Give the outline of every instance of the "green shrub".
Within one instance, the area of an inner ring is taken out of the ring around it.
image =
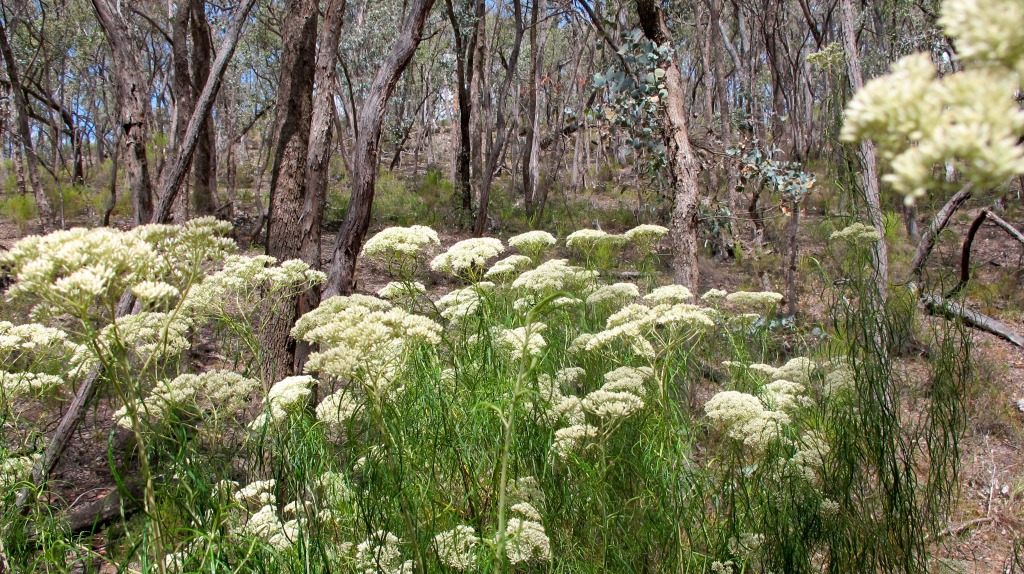
[[[24,234],[30,226],[36,224],[38,217],[38,212],[35,200],[33,196],[29,194],[14,194],[7,197],[0,201],[0,214],[7,218],[16,224],[20,233]]]

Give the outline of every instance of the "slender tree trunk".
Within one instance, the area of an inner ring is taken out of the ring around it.
[[[699,286],[698,247],[698,164],[694,156],[689,139],[684,87],[679,67],[675,61],[669,61],[666,66],[665,84],[667,93],[665,104],[667,127],[666,133],[668,162],[674,191],[674,201],[671,224],[672,261],[676,283],[684,285],[695,291]],[[659,0],[636,0],[641,26],[646,36],[659,45],[670,45],[670,39]]]
[[[162,182],[158,203],[152,214],[151,220],[155,223],[163,223],[167,221],[180,187],[188,173],[199,138],[202,125],[213,106],[229,62],[233,54],[245,22],[256,0],[245,0],[238,7],[233,15],[226,34],[216,55],[213,66],[200,94],[197,99],[195,108],[191,115],[182,141],[169,172]],[[106,0],[94,0],[94,2],[101,2]]]
[[[474,26],[473,30],[468,37],[463,36],[462,25],[458,18],[451,0],[446,0],[445,4],[449,20],[453,28],[453,36],[456,52],[456,67],[457,101],[459,120],[458,131],[455,135],[458,142],[455,165],[455,178],[460,193],[462,210],[468,217],[472,212],[471,166],[472,152],[472,142],[471,125],[473,101],[472,92],[477,35],[478,26]]]
[[[540,88],[544,70],[543,58],[547,32],[541,20],[546,6],[545,0],[534,0],[531,12],[530,44],[531,48],[531,75],[527,82],[527,111],[526,140],[524,148],[525,154],[522,171],[525,207],[528,218],[533,218],[537,209],[539,185],[540,145]]]
[[[481,180],[480,194],[474,227],[474,235],[479,236],[483,235],[486,225],[488,213],[489,196],[494,177],[504,150],[507,136],[505,111],[507,100],[518,62],[522,42],[525,31],[521,4],[521,0],[512,0],[515,22],[515,34],[504,79],[498,95],[496,107],[495,139],[488,146],[487,160]]]
[[[217,187],[216,160],[216,132],[211,108],[205,115],[201,127],[193,161],[194,184],[193,189],[193,203],[196,215],[200,216],[211,215],[216,211],[217,205],[216,193]],[[209,79],[213,49],[210,29],[206,16],[204,0],[192,0],[191,34],[193,42],[193,52],[191,62],[192,89],[197,98],[202,87]]]
[[[266,253],[282,261],[300,257],[302,253],[302,215],[307,193],[307,168],[312,114],[318,13],[316,0],[286,0],[283,29],[274,141],[275,151],[271,171],[270,196],[266,226]],[[266,353],[264,378],[270,383],[293,373],[295,347],[288,334],[295,319],[296,307],[282,304],[282,308],[265,310],[272,315],[268,322],[263,341]]]
[[[311,133],[306,162],[306,191],[300,216],[301,237],[300,254],[302,259],[315,270],[321,266],[321,232],[329,166],[332,149],[332,117],[334,113],[334,89],[339,46],[346,4],[345,0],[329,0],[326,8],[324,26],[316,61],[315,80],[316,92],[313,99]],[[319,306],[320,300],[319,286],[299,295],[296,306],[296,318]],[[310,352],[309,344],[301,341],[296,343],[295,372],[301,372]]]
[[[862,179],[866,204],[870,221],[882,239],[874,244],[873,255],[876,277],[876,286],[882,300],[886,298],[888,283],[888,261],[884,221],[880,203],[880,196],[875,143],[865,139],[860,148],[863,166]],[[844,49],[846,54],[848,77],[855,92],[864,86],[856,37],[855,23],[857,19],[855,15],[851,0],[840,0],[841,23]]]
[[[486,38],[486,9],[485,0],[474,0],[475,16],[477,20],[474,31],[473,61],[472,65],[473,71],[470,86],[471,115],[472,125],[470,148],[472,173],[477,182],[482,178],[483,162],[483,133],[486,122],[484,113],[487,108],[484,99],[486,95],[485,74],[484,67],[486,59],[485,50],[487,45]]]
[[[354,287],[354,276],[356,261],[368,228],[374,192],[381,131],[387,102],[403,72],[411,60],[421,40],[426,20],[435,0],[412,0],[400,34],[394,46],[375,77],[359,114],[359,134],[353,154],[352,194],[349,206],[336,239],[328,280],[323,293],[324,298],[343,293],[350,293]]]
[[[20,149],[25,159],[27,174],[33,193],[36,202],[40,226],[44,233],[50,230],[53,220],[53,211],[45,194],[39,179],[39,161],[32,142],[28,114],[28,107],[16,63],[9,43],[7,27],[0,21],[0,47],[10,83],[17,120],[18,138],[20,142]]]
[[[192,14],[192,5],[195,0],[179,0],[175,8],[175,13],[171,21],[171,56],[173,73],[170,84],[172,94],[174,98],[174,126],[171,145],[172,149],[179,147],[183,142],[188,121],[194,109],[195,92],[189,62],[189,54],[188,39]],[[190,207],[188,193],[180,193],[174,203],[173,210],[173,220],[178,223],[183,223],[189,219]]]
[[[129,24],[120,11],[121,3],[110,0],[92,0],[92,4],[113,56],[113,64],[110,70],[119,109],[119,128],[125,151],[124,157],[129,180],[134,211],[134,223],[138,225],[149,222],[153,215],[153,200],[152,185],[147,155],[148,131],[150,119],[150,85],[138,56],[143,52],[140,44],[133,36]]]

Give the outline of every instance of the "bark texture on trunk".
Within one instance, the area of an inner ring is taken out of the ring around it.
[[[156,208],[152,210],[151,221],[155,223],[167,223],[180,187],[189,171],[199,139],[202,127],[213,106],[229,62],[233,54],[243,27],[256,0],[245,0],[236,10],[229,24],[227,33],[217,53],[208,77],[196,101],[181,143],[167,175],[163,178]],[[94,0],[100,2],[105,0]]]
[[[677,64],[674,59],[666,64],[665,84],[667,93],[665,100],[667,155],[670,174],[674,190],[674,201],[670,227],[670,239],[672,250],[672,262],[676,284],[686,285],[692,290],[698,289],[699,276],[698,259],[698,200],[699,192],[698,179],[699,165],[695,158],[689,138],[684,84]],[[646,37],[661,46],[671,46],[671,41],[659,0],[635,0],[642,28]]]
[[[456,52],[456,64],[457,104],[459,119],[454,178],[460,193],[462,211],[466,214],[472,214],[471,164],[473,139],[471,127],[473,102],[472,87],[474,80],[474,60],[476,52],[477,34],[479,26],[475,26],[468,36],[464,35],[460,21],[454,9],[453,0],[446,0],[445,6],[453,31],[453,36]]]
[[[352,194],[349,206],[336,239],[327,283],[322,295],[326,298],[334,295],[350,293],[354,287],[354,275],[357,258],[368,227],[373,200],[381,132],[386,105],[401,75],[411,60],[421,40],[426,20],[435,0],[413,0],[409,5],[407,16],[394,46],[375,77],[359,113],[359,133],[353,153]]]
[[[315,0],[287,0],[283,34],[274,140],[275,150],[271,172],[270,197],[266,227],[266,253],[281,261],[301,257],[302,227],[301,217],[307,191],[306,169],[311,128],[317,32],[318,9]],[[296,309],[289,304],[279,309],[267,309],[271,315],[264,333],[264,376],[270,383],[293,373],[295,347],[288,334],[295,318]]]
[[[346,4],[346,0],[329,0],[326,8],[324,26],[316,61],[315,78],[315,92],[313,100],[311,130],[306,161],[306,191],[300,216],[300,257],[313,268],[318,269],[321,263],[321,235],[324,206],[332,147],[332,133],[333,117],[335,112],[333,99],[338,51]],[[296,319],[320,304],[319,286],[300,295],[296,303]],[[294,362],[295,372],[301,372],[310,352],[309,345],[301,341],[296,343]]]
[[[216,193],[217,184],[216,171],[216,133],[211,110],[204,114],[193,161],[194,184],[193,189],[193,201],[194,213],[198,216],[212,215],[217,208]],[[192,91],[197,99],[210,75],[213,52],[210,28],[206,16],[204,0],[192,0],[191,32],[193,50],[191,64]]]
[[[119,110],[119,128],[130,187],[134,211],[134,223],[137,225],[150,222],[153,214],[152,185],[146,150],[148,139],[148,124],[150,112],[150,95],[145,73],[139,57],[143,50],[131,31],[129,24],[120,11],[121,3],[110,0],[91,0],[98,20],[111,49],[114,63],[110,68]]]
[[[534,0],[531,15],[530,44],[531,48],[531,74],[527,86],[527,107],[526,140],[524,149],[526,156],[523,160],[523,174],[524,202],[528,218],[534,218],[539,200],[539,159],[541,147],[540,89],[544,67],[543,59],[547,33],[541,19],[546,6],[545,0]]]
[[[861,157],[863,165],[862,180],[864,195],[870,221],[883,239],[875,243],[873,250],[876,278],[876,287],[882,299],[886,297],[888,282],[888,259],[885,238],[885,228],[883,215],[881,210],[876,148],[873,142],[865,140],[860,146]],[[864,87],[864,83],[857,44],[855,23],[857,20],[851,0],[840,0],[840,16],[844,50],[846,54],[848,76],[853,90],[857,91]]]

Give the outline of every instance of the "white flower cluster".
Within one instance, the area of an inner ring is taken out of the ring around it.
[[[325,397],[317,407],[315,411],[317,419],[336,431],[343,429],[348,422],[363,406],[363,401],[356,397],[352,391],[347,389],[341,389]]]
[[[418,225],[414,225],[410,227],[390,227],[381,231],[366,241],[361,252],[364,257],[377,258],[385,260],[396,258],[413,258],[421,253],[424,247],[431,245],[441,245],[437,232],[429,227]]]
[[[575,231],[566,237],[566,246],[570,248],[586,252],[589,252],[596,248],[597,244],[608,237],[607,233],[600,230],[586,228]]]
[[[521,253],[534,259],[539,258],[544,252],[557,243],[556,237],[546,231],[536,230],[523,233],[512,237],[508,239],[508,245],[515,248]]]
[[[556,430],[550,450],[551,456],[562,460],[567,460],[571,454],[577,452],[586,446],[598,437],[599,433],[596,427],[586,424],[577,424]]]
[[[420,282],[411,282],[409,281],[397,282],[392,281],[377,291],[377,296],[383,299],[392,300],[417,295],[415,294],[425,293],[426,289],[424,285]]]
[[[299,529],[299,524],[297,520],[291,520],[284,522],[278,517],[277,512],[272,505],[266,505],[250,517],[243,528],[246,534],[260,538],[277,551],[283,551],[287,549],[297,540]]]
[[[1024,7],[1017,0],[945,0],[942,5],[939,24],[944,27],[947,35],[956,39],[957,54],[961,60],[981,65],[997,64],[1009,70],[1015,70],[1024,76]]]
[[[586,304],[594,306],[603,305],[619,307],[639,297],[639,291],[635,284],[629,283],[616,283],[614,284],[601,286],[589,295],[586,300]]]
[[[0,488],[8,488],[17,483],[28,479],[33,466],[40,460],[42,455],[37,453],[32,455],[6,458],[0,460]]]
[[[356,563],[357,571],[361,574],[410,574],[414,571],[412,561],[402,561],[400,549],[400,539],[392,533],[383,531],[377,531],[357,546]]]
[[[582,401],[582,405],[585,411],[589,412],[599,417],[614,420],[625,418],[630,416],[643,408],[644,404],[643,400],[632,393],[624,391],[608,391],[603,388],[590,392]]]
[[[585,291],[597,276],[597,272],[570,265],[563,259],[553,259],[545,262],[536,268],[523,273],[512,282],[513,289],[525,291],[537,299],[556,292],[565,290],[572,291]]]
[[[472,526],[458,525],[454,529],[437,534],[434,538],[434,543],[439,560],[448,567],[461,571],[470,571],[475,569],[477,560],[476,548],[480,540]]]
[[[540,356],[548,344],[540,333],[546,329],[546,325],[542,323],[533,323],[527,326],[511,329],[495,328],[494,335],[494,345],[511,360],[516,361],[520,360],[525,356],[529,358]]]
[[[11,269],[17,281],[8,294],[13,297],[31,293],[46,303],[35,308],[39,314],[51,316],[66,312],[83,319],[101,302],[108,304],[116,300],[126,290],[141,284],[140,293],[147,295],[158,295],[150,282],[162,282],[177,289],[173,283],[183,281],[185,275],[205,261],[215,261],[234,250],[234,243],[223,236],[231,227],[212,218],[200,218],[181,226],[145,225],[126,232],[106,227],[90,229],[77,228],[22,239],[10,251],[0,254],[0,264]],[[171,292],[165,287],[160,287],[163,296]]]
[[[219,271],[206,276],[201,282],[190,289],[182,303],[182,308],[188,315],[196,317],[209,317],[230,316],[240,311],[245,312],[259,308],[259,302],[270,297],[290,298],[326,280],[326,274],[310,268],[308,264],[300,260],[287,260],[277,265],[277,260],[271,256],[260,255],[256,256],[229,256]]]
[[[761,291],[763,292],[736,291],[725,296],[726,301],[740,308],[758,311],[765,311],[774,307],[783,299],[783,295],[775,292]]]
[[[644,296],[644,300],[649,302],[655,304],[684,303],[693,299],[693,294],[688,288],[682,285],[669,285],[656,288]]]
[[[313,377],[306,375],[298,375],[285,378],[271,386],[266,399],[267,413],[252,423],[253,428],[261,428],[267,421],[267,417],[274,422],[286,421],[289,414],[302,407],[311,393],[311,386],[316,382]]]
[[[525,255],[515,254],[502,259],[496,262],[483,276],[487,279],[492,279],[502,281],[507,280],[533,265],[533,260],[529,257]]]
[[[749,365],[749,369],[764,376],[768,381],[783,379],[797,382],[804,385],[809,384],[811,376],[817,368],[813,361],[806,357],[796,357],[789,360],[781,367],[775,367],[767,364],[757,363]]]
[[[650,307],[639,304],[628,305],[609,317],[606,323],[606,329],[593,335],[586,343],[586,351],[595,351],[609,348],[612,344],[620,341],[628,344],[635,354],[652,359],[657,352],[648,337],[656,327],[662,327],[672,330],[684,330],[691,333],[700,332],[714,327],[714,310],[686,303],[663,303]]]
[[[66,380],[72,380],[82,375],[96,363],[95,358],[87,347],[72,342],[64,331],[35,323],[16,325],[0,320],[0,364],[4,365],[0,373],[0,389],[7,400],[21,396],[36,395],[63,387]]]
[[[839,240],[846,241],[853,244],[869,244],[877,242],[881,240],[881,236],[877,230],[872,226],[867,225],[857,222],[840,230],[833,232],[830,236],[831,241]]]
[[[802,437],[796,453],[788,461],[792,469],[812,484],[821,484],[821,472],[825,465],[826,459],[830,451],[830,447],[822,434],[815,431],[807,431]]]
[[[637,368],[628,366],[622,366],[609,372],[604,375],[605,383],[601,388],[607,391],[618,392],[628,392],[638,396],[642,396],[646,393],[645,384],[654,379],[654,370],[650,367],[641,367]]]
[[[136,401],[135,410],[146,423],[152,425],[160,422],[176,409],[184,407],[192,407],[202,411],[213,422],[233,419],[237,413],[247,405],[249,397],[259,386],[259,381],[247,378],[229,371],[211,371],[199,375],[183,374],[171,380],[163,380],[157,383],[147,397]],[[127,406],[123,406],[113,414],[115,422],[120,426],[131,429],[133,424]]]
[[[581,374],[582,369],[576,368],[567,368],[559,371],[553,380],[548,374],[542,374],[538,376],[538,400],[530,402],[528,406],[541,423],[550,428],[564,421],[570,425],[581,424],[586,420],[579,397],[563,395],[560,388],[563,385],[572,385]]]
[[[252,482],[234,493],[233,498],[240,503],[248,507],[252,505],[259,507],[276,505],[277,499],[274,493],[276,486],[276,481],[272,479]]]
[[[542,524],[535,521],[516,518],[510,518],[507,523],[505,534],[507,538],[506,547],[506,555],[513,565],[529,561],[550,562],[551,558],[550,542]]]
[[[940,22],[956,43],[960,58],[966,65],[966,69],[938,78],[929,53],[908,55],[893,65],[889,74],[870,81],[850,101],[841,137],[848,141],[875,140],[882,156],[891,163],[892,173],[883,177],[911,203],[925,193],[932,176],[932,167],[937,163],[958,160],[964,177],[981,187],[996,186],[1009,177],[1024,172],[1024,146],[1019,145],[1018,136],[1024,128],[1024,113],[1014,98],[1024,72],[1024,10],[1016,0],[945,0]]]
[[[622,236],[624,240],[637,246],[645,250],[649,250],[663,237],[670,231],[667,228],[659,225],[641,224],[625,232]]]
[[[495,238],[483,237],[485,238],[472,238],[457,242],[446,251],[433,259],[430,264],[431,269],[448,273],[459,277],[476,272],[482,272],[486,262],[492,258],[504,252],[505,248],[501,241]]]
[[[341,380],[357,379],[367,391],[383,397],[390,392],[403,366],[407,350],[419,343],[439,344],[441,326],[429,319],[391,306],[388,302],[368,296],[353,295],[333,297],[325,301],[316,309],[302,316],[292,330],[292,337],[319,345],[320,350],[311,354],[305,370]]]
[[[778,439],[783,426],[790,423],[790,417],[785,412],[768,410],[758,398],[752,395],[735,391],[723,391],[713,396],[705,405],[705,410],[709,418],[724,429],[728,436],[739,441],[756,452],[760,452],[772,442]]]
[[[452,291],[440,298],[435,304],[443,318],[456,323],[476,313],[485,298],[485,292],[493,290],[495,284],[488,282],[479,282],[465,288]]]
[[[163,312],[148,312],[144,311],[136,314],[119,317],[100,331],[97,341],[99,348],[106,353],[116,354],[120,349],[129,350],[142,361],[157,359],[173,358],[191,346],[187,336],[192,327],[192,321],[181,313]]]
[[[133,286],[131,290],[132,294],[141,302],[153,305],[164,304],[162,303],[172,304],[180,298],[181,294],[177,288],[167,283],[160,281],[143,281]]]

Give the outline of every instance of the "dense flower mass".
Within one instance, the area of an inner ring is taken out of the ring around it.
[[[448,567],[462,571],[471,571],[475,569],[477,561],[476,548],[480,540],[472,526],[458,525],[454,529],[440,533],[433,538],[439,560]]]
[[[516,518],[509,518],[506,529],[506,553],[509,560],[512,564],[517,564],[530,561],[549,562],[551,557],[550,541],[542,524],[538,522]]]
[[[876,242],[881,240],[881,236],[877,230],[872,226],[857,222],[838,231],[833,232],[830,236],[830,240],[841,240],[856,244],[861,243],[867,244]]]
[[[623,234],[623,239],[626,241],[648,249],[656,243],[670,231],[666,228],[659,225],[643,224],[635,227],[627,231]]]
[[[394,257],[413,257],[417,255],[426,247],[430,245],[439,245],[440,241],[436,232],[428,226],[414,225],[410,227],[390,227],[381,231],[365,242],[361,253],[365,257],[388,259]]]
[[[485,279],[502,280],[506,280],[517,275],[522,271],[533,265],[533,259],[525,255],[516,254],[507,257],[496,262],[484,275]]]
[[[315,373],[341,380],[357,379],[370,391],[382,396],[391,391],[404,364],[406,352],[419,343],[439,344],[441,326],[429,319],[394,307],[386,301],[372,297],[354,295],[333,297],[299,319],[292,331],[292,336],[320,346],[318,351],[310,354],[306,367],[307,372]]]
[[[639,291],[635,284],[629,283],[617,283],[609,285],[605,285],[598,288],[586,298],[586,303],[590,305],[621,305],[626,303],[639,297]]]
[[[433,259],[430,264],[431,269],[448,273],[457,276],[461,276],[478,272],[482,273],[487,261],[503,252],[505,248],[501,241],[495,238],[484,237],[467,239],[454,244],[445,252]]]
[[[535,230],[508,238],[508,245],[515,248],[521,253],[536,259],[547,250],[558,242],[555,237],[546,231]]]
[[[869,81],[850,101],[841,137],[848,141],[875,140],[882,156],[890,162],[892,172],[883,177],[911,203],[924,194],[932,179],[932,167],[938,163],[956,161],[964,178],[981,187],[997,185],[1009,177],[1024,172],[1024,148],[1017,137],[1024,127],[1024,114],[1014,97],[1024,73],[1024,9],[1014,0],[948,0],[943,3],[940,22],[954,41],[966,69],[939,77],[929,53],[911,54],[894,63],[889,74]]]
[[[606,232],[594,229],[582,229],[569,234],[566,238],[566,247],[588,251],[594,248],[598,242],[608,236]]]

